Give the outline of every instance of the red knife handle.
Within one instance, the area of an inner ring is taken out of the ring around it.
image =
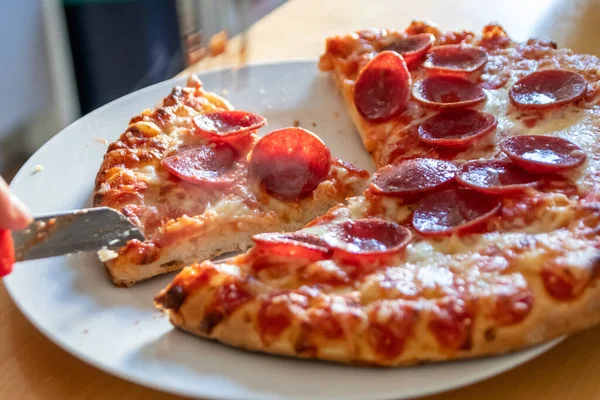
[[[7,275],[12,271],[15,260],[15,253],[12,235],[10,230],[4,229],[0,229],[0,277],[3,277]]]

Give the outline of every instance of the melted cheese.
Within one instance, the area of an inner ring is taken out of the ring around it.
[[[118,253],[116,251],[110,250],[105,247],[97,251],[97,253],[98,257],[101,262],[106,262],[110,260],[114,259],[118,257]]]
[[[154,165],[147,165],[137,170],[137,175],[139,179],[145,182],[150,185],[155,185],[157,186],[162,184],[165,180],[164,176],[160,177]]]

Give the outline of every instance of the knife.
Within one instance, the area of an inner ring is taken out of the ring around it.
[[[23,231],[13,232],[16,261],[22,261],[63,255],[77,252],[94,251],[104,249],[113,250],[123,247],[129,240],[136,239],[144,241],[144,235],[129,219],[119,212],[109,207],[98,207],[36,216],[33,223]]]

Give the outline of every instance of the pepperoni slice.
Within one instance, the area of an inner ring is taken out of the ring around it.
[[[270,254],[288,257],[292,257],[306,259],[313,262],[325,259],[330,255],[331,250],[328,244],[323,240],[315,236],[306,233],[298,232],[293,233],[266,233],[255,235],[251,238],[259,251],[263,250]]]
[[[210,146],[204,145],[196,147],[177,153],[162,160],[162,166],[171,173],[176,176],[185,181],[196,184],[209,185],[213,186],[217,185],[228,185],[233,183],[239,171],[239,164],[235,163],[239,157],[237,153],[229,146],[220,144],[221,145]]]
[[[13,240],[12,235],[10,230],[0,229],[0,277],[3,277],[7,275],[12,271],[15,260],[15,254]]]
[[[530,174],[509,161],[505,160],[475,160],[463,164],[456,176],[457,181],[461,184],[479,192],[491,194],[505,194],[519,192],[523,191],[530,187],[537,187],[541,182],[541,176]]]
[[[430,50],[427,55],[423,67],[432,71],[447,73],[455,73],[464,74],[471,73],[478,70],[484,66],[487,61],[487,54],[485,50],[476,46],[463,44],[448,45],[438,46]]]
[[[470,107],[485,101],[486,97],[482,89],[475,84],[463,78],[452,76],[431,76],[415,83],[412,89],[412,95],[414,99],[426,106],[434,108],[453,108]]]
[[[497,118],[492,114],[485,112],[469,109],[452,109],[448,110],[443,110],[437,114],[423,122],[418,129],[419,139],[428,144],[447,147],[467,147],[477,140],[489,133],[497,126]]]
[[[398,38],[386,46],[383,50],[395,51],[403,57],[407,65],[409,65],[416,61],[418,61],[425,52],[430,49],[435,42],[435,36],[429,33],[419,33],[421,34],[410,35],[403,38]]]
[[[454,179],[457,169],[453,162],[429,158],[414,158],[402,162],[398,164],[393,164],[385,166],[379,169],[374,173],[371,186],[377,192],[385,195],[401,197],[424,193],[438,188]]]
[[[409,99],[411,82],[411,77],[404,60],[399,54],[393,51],[382,51],[365,65],[358,75],[354,89],[354,104],[361,115],[370,121],[384,121],[392,118],[404,110]]]
[[[408,229],[393,222],[375,219],[360,219],[352,221],[346,221],[335,225],[321,238],[333,248],[333,257],[353,265],[362,264],[369,264],[378,262],[384,262],[400,253],[408,244],[412,235]]]
[[[329,175],[331,164],[331,154],[326,145],[314,134],[301,128],[291,127],[274,131],[259,140],[250,155],[249,164],[250,174],[258,180],[269,194],[286,200],[297,199],[309,194]]]
[[[537,71],[518,80],[512,87],[509,92],[509,96],[513,104],[522,109],[544,109],[562,105],[578,100],[583,96],[587,86],[585,78],[579,74],[574,72],[559,70],[544,70],[542,71]]]
[[[247,134],[264,126],[267,122],[266,118],[260,115],[238,110],[221,110],[199,115],[193,118],[193,122],[197,130],[203,133],[223,138]]]
[[[580,147],[569,141],[558,137],[539,135],[525,135],[505,139],[500,145],[501,150],[508,155],[515,164],[529,171],[539,173],[554,173],[576,168],[585,162],[586,158],[586,154]]]
[[[501,204],[497,198],[466,189],[449,189],[445,191],[433,193],[422,199],[413,215],[412,224],[416,231],[426,236],[445,236],[454,234],[476,226],[484,222],[496,213],[500,208]]]

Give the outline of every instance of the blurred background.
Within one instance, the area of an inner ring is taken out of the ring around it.
[[[9,181],[25,160],[51,137],[76,119],[113,100],[131,92],[172,77],[200,59],[217,55],[225,49],[227,38],[244,32],[256,21],[287,0],[17,0],[13,1],[5,0],[0,3],[0,37],[4,38],[0,46],[2,57],[0,69],[0,174]]]

